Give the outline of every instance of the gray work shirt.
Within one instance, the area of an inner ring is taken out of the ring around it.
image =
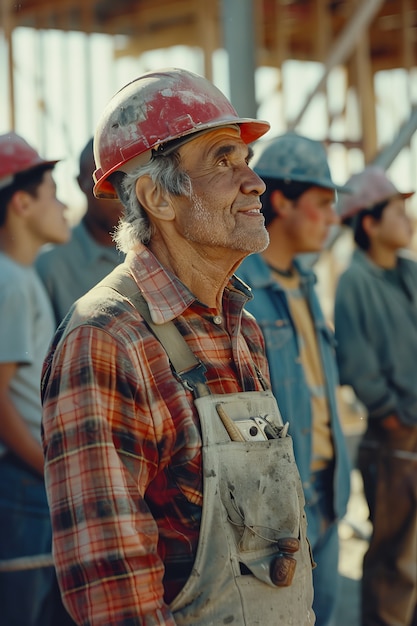
[[[335,328],[337,343],[337,354],[341,383],[352,386],[357,396],[366,407],[371,419],[380,419],[394,412],[404,424],[416,426],[417,422],[417,391],[415,371],[417,348],[417,264],[412,256],[402,253],[398,256],[397,270],[395,276],[374,264],[361,250],[355,250],[349,267],[340,277],[336,292],[335,305]]]
[[[36,269],[48,292],[54,312],[57,326],[65,316],[72,304],[99,282],[123,260],[125,255],[117,250],[115,246],[105,246],[97,243],[88,232],[82,221],[72,231],[72,236],[68,243],[45,248],[39,254],[35,264]]]

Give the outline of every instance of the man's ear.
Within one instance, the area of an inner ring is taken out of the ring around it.
[[[280,190],[274,190],[270,195],[270,203],[274,213],[275,217],[285,216],[288,209],[289,204],[290,204],[283,194]]]
[[[22,217],[27,211],[30,208],[32,197],[29,193],[23,190],[17,190],[10,199],[9,204],[9,209],[17,215]]]
[[[139,178],[136,183],[136,194],[140,203],[148,213],[158,219],[167,220],[171,220],[175,217],[175,213],[171,204],[167,193],[154,183],[150,176],[144,175]]]
[[[364,231],[368,237],[372,237],[372,236],[375,231],[375,227],[379,226],[379,221],[374,219],[375,218],[371,215],[368,214],[362,217],[362,219],[361,224]]]

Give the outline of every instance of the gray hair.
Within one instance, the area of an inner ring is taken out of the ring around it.
[[[191,180],[187,173],[180,169],[180,160],[178,152],[173,152],[172,154],[153,157],[145,166],[139,166],[127,174],[117,173],[112,180],[125,209],[124,215],[118,226],[114,236],[114,240],[117,246],[121,251],[128,252],[137,241],[147,245],[153,236],[153,228],[145,209],[138,200],[136,193],[136,182],[141,176],[148,175],[154,183],[170,194],[176,196],[184,195],[191,198],[192,189]]]

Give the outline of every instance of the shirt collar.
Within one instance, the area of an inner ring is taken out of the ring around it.
[[[274,279],[273,272],[265,261],[261,254],[255,254],[248,257],[248,267],[251,267],[250,273],[251,275],[251,285],[253,289],[262,289],[270,287],[281,289],[279,283]],[[316,280],[316,276],[313,270],[308,267],[298,258],[293,258],[293,264],[297,272],[300,276],[300,281],[306,284],[315,284]]]
[[[352,257],[352,263],[358,266],[366,269],[372,273],[379,278],[383,278],[385,274],[385,269],[373,262],[373,260],[367,255],[365,251],[357,247],[354,249]],[[397,268],[400,273],[406,272],[407,256],[406,252],[402,251],[398,251],[397,256]]]
[[[195,302],[196,298],[184,283],[180,281],[178,277],[169,270],[165,268],[145,245],[139,244],[134,251],[130,251],[126,256],[125,263],[128,267],[139,289],[145,298],[148,304],[152,321],[157,324],[161,324],[170,321],[183,314],[185,310]],[[250,290],[241,280],[234,276],[230,280],[227,288],[235,292],[247,300],[251,298]]]
[[[384,274],[383,268],[374,263],[370,257],[360,248],[355,248],[353,252],[352,258],[352,262],[360,267],[365,268],[376,276],[383,278]]]

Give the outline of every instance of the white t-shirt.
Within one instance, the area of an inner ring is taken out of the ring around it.
[[[11,396],[17,409],[24,419],[37,440],[41,440],[40,428],[41,416],[40,384],[42,367],[55,327],[51,304],[44,288],[34,268],[20,265],[4,254],[0,252],[0,363],[18,363],[18,367],[10,385]],[[4,454],[7,448],[0,442],[0,455]]]

